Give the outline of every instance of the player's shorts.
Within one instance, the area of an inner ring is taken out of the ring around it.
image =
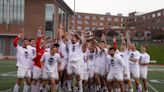
[[[42,71],[43,73],[42,69],[36,66],[34,66],[33,69],[33,79],[40,79],[42,76]]]
[[[89,76],[87,71],[83,71],[82,78],[82,80],[88,81]]]
[[[61,62],[61,70],[63,71],[66,67],[67,63],[66,59],[63,58]]]
[[[116,80],[119,81],[123,81],[123,73],[115,73],[109,72],[108,77],[107,75],[107,80],[110,81]]]
[[[56,80],[60,79],[59,78],[58,72],[49,72],[43,71],[42,78],[44,80],[52,79]]]
[[[94,66],[89,66],[88,69],[88,76],[89,78],[93,78],[95,73],[95,66],[93,65]]]
[[[17,73],[17,78],[23,78],[28,77],[26,78],[31,78],[31,69],[30,68],[26,68],[18,66]]]
[[[129,70],[125,72],[123,72],[123,76],[124,80],[130,80],[130,71]]]
[[[80,60],[76,62],[69,62],[67,65],[67,74],[70,75],[74,73],[77,75],[81,75],[80,71],[81,73],[81,61]]]
[[[146,71],[140,71],[140,78],[143,79],[147,79],[147,76],[148,72]]]
[[[139,66],[134,66],[129,68],[130,70],[131,79],[132,78],[139,79],[140,77],[140,73]]]

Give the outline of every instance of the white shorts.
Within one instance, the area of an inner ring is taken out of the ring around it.
[[[106,68],[104,67],[99,67],[98,70],[98,74],[103,77],[107,74]]]
[[[89,76],[87,71],[83,71],[82,78],[82,80],[88,81]]]
[[[129,70],[125,72],[124,71],[123,76],[124,80],[130,80],[130,71]]]
[[[117,79],[115,80],[119,81],[123,81],[123,73],[115,73],[109,72],[108,77],[107,75],[107,80],[110,81]]]
[[[67,62],[66,59],[63,58],[61,62],[61,70],[64,71],[62,70],[66,69]]]
[[[147,76],[148,72],[146,71],[140,71],[140,78],[143,79],[147,79]]]
[[[18,65],[17,74],[17,78],[25,78],[26,77],[31,78],[31,69],[30,68],[26,68],[20,67]]]
[[[33,69],[33,79],[40,79],[42,75],[42,69],[36,66],[34,66]]]
[[[42,79],[45,80],[51,79],[58,80],[59,78],[58,72],[47,72],[43,71],[42,75]]]
[[[130,72],[131,78],[139,79],[140,77],[140,73],[139,66],[135,66],[131,68],[130,67]]]
[[[88,76],[89,78],[93,78],[95,73],[95,67],[93,65],[92,67],[88,67]]]
[[[70,75],[74,73],[77,75],[80,75],[81,73],[80,74],[81,70],[81,61],[79,61],[72,63],[73,62],[69,62],[67,65],[67,74]]]

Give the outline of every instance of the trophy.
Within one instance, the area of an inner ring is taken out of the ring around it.
[[[93,33],[90,31],[88,31],[84,33],[84,35],[87,41],[93,41],[94,37]]]

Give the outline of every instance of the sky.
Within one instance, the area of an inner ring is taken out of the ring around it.
[[[75,0],[76,4],[75,2],[76,6],[75,11],[78,12],[92,13],[101,14],[105,14],[106,12],[110,12],[112,16],[113,15],[118,15],[116,14],[121,13],[125,16],[127,16],[129,12],[134,12],[134,11],[146,13],[149,12],[161,9],[164,9],[164,0]],[[64,0],[71,9],[74,10],[74,0]]]

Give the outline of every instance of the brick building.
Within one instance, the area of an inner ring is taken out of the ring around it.
[[[43,33],[51,37],[55,37],[56,33],[57,32],[55,32],[57,28],[59,23],[63,23],[65,26],[65,30],[68,30],[69,26],[69,17],[73,15],[73,11],[67,5],[63,0],[0,0],[0,56],[11,56],[15,55],[15,48],[13,47],[12,42],[13,38],[17,36],[21,31],[22,27],[24,28],[25,32],[25,37],[31,38],[35,38],[36,36],[36,31],[40,25],[41,26],[43,27]]]

